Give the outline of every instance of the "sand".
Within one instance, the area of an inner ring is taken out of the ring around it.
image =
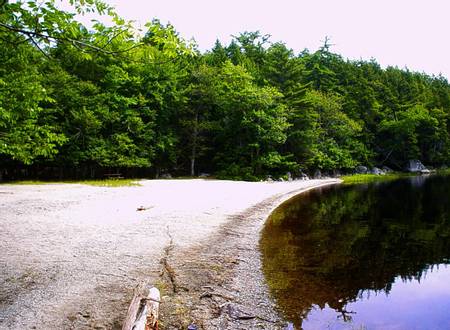
[[[254,183],[196,179],[192,180],[142,180],[139,187],[105,188],[76,184],[26,185],[0,185],[0,329],[103,329],[120,328],[135,285],[145,280],[164,287],[164,268],[159,260],[164,257],[169,257],[181,282],[186,280],[195,269],[184,270],[182,261],[188,252],[191,261],[195,262],[196,252],[200,256],[214,244],[214,240],[223,237],[225,229],[245,222],[252,227],[250,257],[256,263],[253,267],[258,268],[257,235],[270,211],[281,202],[306,189],[320,185],[336,183],[337,180],[316,180],[270,183],[266,182]],[[203,327],[212,328],[218,325],[205,319]],[[167,299],[173,301],[174,292],[167,292]],[[169,244],[172,248],[171,256],[166,255]],[[189,318],[197,317],[195,313],[188,313]],[[205,267],[205,263],[197,263],[199,268]],[[233,253],[232,249],[226,248],[226,253]],[[228,273],[228,278],[237,274]],[[259,274],[258,281],[264,282]],[[252,217],[258,220],[248,222]],[[233,277],[233,282],[241,280]],[[243,266],[235,263],[237,268]]]

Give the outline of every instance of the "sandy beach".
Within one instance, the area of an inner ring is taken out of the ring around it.
[[[138,187],[105,188],[76,184],[22,185],[0,185],[0,329],[110,329],[120,328],[135,286],[143,280],[160,286],[163,294],[161,328],[183,327],[188,323],[195,322],[201,328],[247,328],[255,326],[266,328],[279,328],[282,323],[268,294],[260,270],[258,244],[259,232],[266,218],[277,205],[306,189],[339,182],[333,179],[284,182],[239,182],[195,179],[197,180],[143,180]]]

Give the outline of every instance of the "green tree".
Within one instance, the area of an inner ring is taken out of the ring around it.
[[[286,119],[286,109],[279,101],[282,96],[276,89],[268,87],[258,87],[253,81],[252,77],[243,67],[234,65],[228,62],[223,68],[218,78],[217,100],[220,111],[222,131],[218,132],[217,141],[220,146],[216,159],[219,169],[225,176],[238,177],[246,179],[254,179],[270,170],[282,168],[286,161],[275,148],[286,141],[286,131],[289,126]]]
[[[385,150],[389,155],[389,160],[400,168],[408,159],[421,159],[428,163],[435,164],[447,157],[448,149],[448,135],[446,132],[446,118],[445,114],[442,110],[434,109],[431,111],[427,110],[423,105],[416,105],[398,114],[398,120],[383,120],[380,125],[379,130],[379,139]]]
[[[216,82],[217,69],[204,64],[200,64],[192,69],[189,79],[189,84],[186,89],[186,102],[180,115],[180,123],[184,142],[181,146],[186,149],[189,161],[189,175],[194,176],[198,167],[198,159],[205,155],[213,149],[210,138],[212,133],[218,131],[217,118],[215,118],[216,106],[216,99],[215,90],[213,87]],[[208,168],[209,164],[203,163],[203,168]]]
[[[43,79],[40,69],[43,60],[41,55],[21,38],[0,32],[0,57],[4,60],[0,61],[0,154],[26,164],[31,164],[39,158],[45,159],[54,157],[57,152],[57,148],[66,141],[66,137],[62,134],[57,126],[52,125],[47,122],[48,112],[41,106],[42,102],[53,102],[43,84]],[[22,40],[19,44],[13,45],[17,40]]]
[[[360,125],[342,112],[342,98],[334,94],[327,94],[315,91],[309,91],[305,97],[305,107],[297,109],[293,126],[290,131],[290,144],[296,146],[295,151],[296,160],[307,168],[311,169],[316,168],[328,170],[337,169],[350,169],[357,165],[361,161],[367,160],[367,151],[362,143],[357,140],[362,129]]]

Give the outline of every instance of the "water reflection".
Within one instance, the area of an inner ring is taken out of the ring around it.
[[[413,329],[417,323],[429,329],[450,329],[450,271],[444,266],[450,261],[450,177],[433,176],[426,179],[405,180],[372,185],[346,186],[335,186],[312,191],[289,201],[276,210],[267,221],[260,241],[265,275],[272,293],[285,315],[297,328],[312,329]],[[440,308],[433,309],[432,317],[428,307],[430,303],[444,308],[441,316],[435,315]],[[418,300],[410,298],[415,296],[426,297]]]

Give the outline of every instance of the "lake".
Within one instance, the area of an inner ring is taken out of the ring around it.
[[[335,185],[310,191],[295,197],[278,207],[267,220],[260,241],[264,273],[271,293],[284,317],[297,329],[381,329],[385,330],[412,329],[450,329],[450,176],[421,176],[381,183],[354,185]]]

